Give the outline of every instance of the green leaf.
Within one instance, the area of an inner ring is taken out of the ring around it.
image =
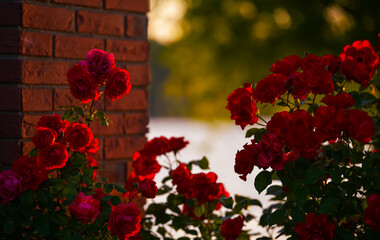
[[[21,194],[20,199],[22,205],[26,207],[31,206],[33,206],[34,202],[34,194],[32,190],[28,189],[29,190],[26,190]]]
[[[107,194],[111,193],[114,187],[114,186],[113,184],[105,183],[103,186],[103,190],[105,194]]]
[[[253,136],[256,141],[260,141],[262,135],[267,133],[266,129],[264,128],[252,128],[248,130],[247,131],[245,137],[248,138],[252,137]]]
[[[74,107],[74,110],[78,115],[83,117],[84,116],[84,112],[82,108],[80,107]]]
[[[229,209],[232,209],[233,204],[233,200],[232,197],[222,197],[217,199],[218,201],[219,202],[225,207]]]
[[[116,184],[114,184],[115,189],[119,192],[122,193],[126,193],[127,191],[123,186]]]
[[[271,226],[275,224],[279,225],[284,221],[285,215],[285,210],[281,208],[279,209],[278,209],[272,213],[270,214],[269,219],[269,226]]]
[[[39,149],[38,148],[34,148],[28,155],[29,156],[38,156]]]
[[[297,207],[293,207],[295,208],[292,208],[291,213],[292,220],[295,222],[304,222],[305,218],[305,214],[303,210]]]
[[[45,237],[49,235],[50,231],[50,221],[47,215],[42,215],[38,217],[35,220],[34,224],[37,231],[42,237]]]
[[[254,185],[256,189],[259,193],[260,194],[266,187],[272,183],[272,179],[271,177],[272,175],[273,174],[267,171],[262,171],[256,176],[255,180]]]
[[[304,177],[304,183],[308,185],[311,184],[312,184],[320,180],[322,180],[326,178],[326,174],[327,172],[325,170],[318,166],[313,166],[307,170]]]
[[[71,159],[70,157],[71,162],[74,167],[81,167],[85,164],[87,163],[87,159],[85,155],[78,152],[74,152],[72,155]]]
[[[329,197],[322,199],[320,207],[320,211],[323,213],[331,214],[335,209],[336,210],[339,204],[339,199],[338,199],[334,197]]]
[[[301,208],[303,207],[307,200],[308,193],[308,189],[305,186],[301,185],[297,185],[294,191],[294,198],[298,207]]]
[[[266,195],[271,195],[278,196],[284,194],[284,190],[283,190],[282,186],[276,185],[272,185],[274,186],[270,186],[267,190]]]
[[[207,158],[208,157],[204,157],[200,160],[198,160],[189,162],[190,166],[192,164],[199,166],[202,169],[207,170],[205,169],[209,169],[209,162]]]
[[[67,110],[66,110],[63,115],[62,118],[68,120],[70,119],[73,114],[73,109],[71,108]]]
[[[63,196],[68,199],[70,200],[74,200],[74,199],[77,195],[78,193],[76,189],[70,184],[68,184],[63,190]]]
[[[195,206],[194,211],[196,216],[198,217],[202,217],[203,214],[204,216],[205,211],[205,207],[202,203],[202,205],[199,205]]]
[[[114,206],[116,206],[120,204],[121,202],[120,198],[117,196],[112,196],[111,199],[111,204]]]
[[[173,189],[167,185],[163,185],[162,187],[158,189],[156,195],[162,195],[167,193],[171,191]]]

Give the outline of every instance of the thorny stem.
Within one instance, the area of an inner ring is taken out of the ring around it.
[[[265,123],[267,124],[268,122],[260,116],[258,114],[257,117]]]
[[[93,109],[95,101],[93,98],[90,108],[89,115],[91,118],[93,111]],[[88,127],[90,127],[90,122],[88,122]]]
[[[285,100],[284,98],[280,98],[281,100],[285,102],[285,104],[291,109],[289,110],[293,110],[293,107],[292,107],[288,104],[292,104],[294,106],[298,106],[297,105],[291,102],[287,99]]]

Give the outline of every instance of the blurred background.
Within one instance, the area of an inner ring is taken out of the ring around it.
[[[181,152],[181,161],[200,160],[204,155],[209,158],[211,170],[217,173],[220,180],[232,194],[238,194],[258,198],[268,207],[268,200],[263,193],[259,196],[253,186],[254,177],[258,172],[257,168],[248,178],[246,182],[242,181],[234,171],[234,161],[236,152],[249,140],[244,138],[245,133],[229,119],[229,112],[225,109],[227,96],[235,89],[242,86],[244,82],[255,83],[270,74],[269,70],[274,62],[286,56],[295,54],[303,57],[306,52],[318,55],[331,54],[339,55],[345,45],[351,44],[354,40],[369,39],[374,46],[377,41],[377,34],[380,30],[380,0],[309,0],[305,1],[295,0],[170,0],[151,0],[151,11],[149,15],[148,34],[151,46],[152,85],[150,91],[150,127],[149,139],[160,136],[184,136],[191,144]],[[266,232],[253,222],[249,226],[253,231]],[[269,107],[260,112],[268,116],[274,110]],[[259,217],[261,213],[260,209],[253,209],[255,215]]]

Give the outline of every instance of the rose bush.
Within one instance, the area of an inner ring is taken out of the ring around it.
[[[261,226],[271,229],[276,228],[279,236],[286,236],[291,239],[380,239],[379,195],[380,191],[380,115],[380,100],[377,92],[380,91],[379,57],[368,40],[360,40],[344,47],[340,56],[326,55],[321,57],[308,53],[304,58],[292,55],[275,62],[271,69],[272,73],[257,83],[255,87],[250,88],[244,100],[234,101],[234,97],[241,88],[234,90],[227,99],[227,108],[231,113],[231,119],[243,129],[248,125],[256,124],[261,127],[247,130],[246,137],[255,137],[235,154],[235,171],[244,182],[255,167],[263,169],[255,178],[254,185],[259,194],[267,189],[266,195],[272,195],[273,204],[264,210],[259,222]],[[282,107],[283,111],[277,112],[268,120],[260,116],[256,110],[267,105],[276,105]],[[249,114],[239,106],[250,106]],[[264,236],[258,239],[272,239],[272,236]],[[244,83],[245,87],[252,84]]]

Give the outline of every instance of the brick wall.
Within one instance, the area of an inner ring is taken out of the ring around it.
[[[93,48],[99,48],[114,54],[118,66],[128,69],[131,75],[132,92],[120,100],[110,101],[102,97],[95,106],[106,111],[110,119],[110,127],[102,127],[97,121],[91,126],[100,143],[100,149],[97,158],[104,174],[113,182],[124,182],[129,162],[134,152],[143,147],[146,141],[145,135],[149,118],[147,113],[148,105],[147,92],[150,81],[149,54],[149,45],[147,41],[147,19],[146,14],[149,9],[149,0],[32,0],[4,2],[0,2],[0,163],[9,165],[19,156],[28,152],[32,147],[31,138],[35,132],[35,124],[41,116],[62,113],[58,107],[64,105],[78,104],[79,102],[71,97],[65,77],[67,69],[85,57],[87,52]]]

